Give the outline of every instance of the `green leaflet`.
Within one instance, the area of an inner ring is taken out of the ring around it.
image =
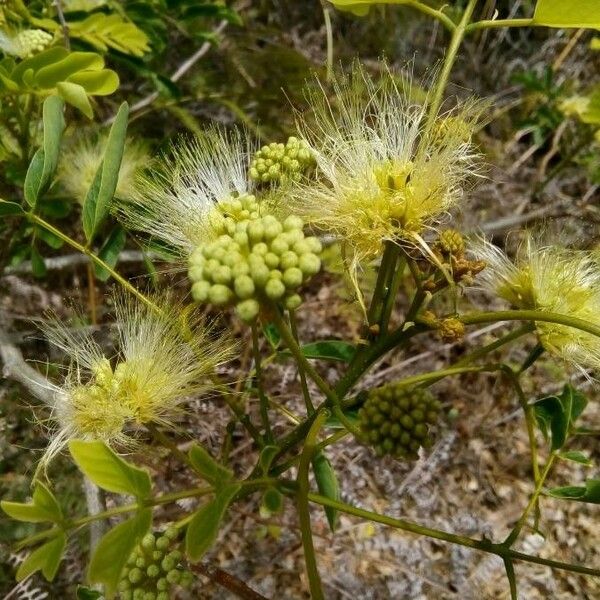
[[[538,0],[536,6],[533,20],[536,24],[550,27],[565,28],[600,28],[600,2],[597,0],[579,0],[575,1],[559,0]]]
[[[107,598],[112,598],[116,592],[122,571],[130,555],[142,538],[149,530],[152,520],[152,508],[143,508],[134,517],[121,523],[107,532],[100,541],[91,559],[88,571],[88,579],[90,583],[99,583],[104,585],[105,594]]]
[[[318,489],[320,494],[333,500],[340,501],[340,492],[339,485],[335,471],[329,461],[323,453],[319,453],[313,459],[312,464]],[[338,519],[338,514],[336,510],[331,507],[324,507],[329,526],[332,532],[336,530]]]
[[[124,101],[120,107],[110,130],[102,162],[97,172],[91,187],[86,196],[83,206],[83,226],[86,237],[89,242],[93,239],[99,227],[106,217],[117,186],[125,142],[129,109],[128,104]]]
[[[66,545],[67,539],[65,533],[61,531],[55,537],[38,548],[31,553],[20,566],[16,574],[16,582],[22,581],[35,572],[40,570],[48,582],[52,581],[56,574]]]
[[[191,561],[198,561],[213,544],[216,540],[221,523],[225,515],[230,503],[240,488],[239,484],[232,483],[225,486],[216,494],[214,499],[201,506],[194,515],[187,528],[185,542],[186,554]]]
[[[42,482],[36,482],[32,499],[32,503],[27,504],[7,501],[0,502],[0,505],[3,511],[15,520],[34,523],[37,522],[52,522],[57,523],[63,520],[63,516],[62,511],[56,499],[50,490]]]
[[[145,499],[150,495],[151,487],[151,479],[146,471],[128,463],[118,456],[103,441],[88,441],[74,440],[69,443],[69,449],[74,460],[79,468],[93,483],[110,492],[133,495],[140,499]]]
[[[189,459],[196,471],[208,482],[219,487],[230,481],[233,477],[233,472],[216,461],[212,457],[204,448],[194,443],[189,452]]]
[[[50,96],[43,103],[43,146],[36,151],[30,164],[25,178],[24,193],[27,203],[33,208],[37,203],[39,196],[49,185],[57,166],[61,140],[65,125],[63,114],[64,101],[58,96]]]

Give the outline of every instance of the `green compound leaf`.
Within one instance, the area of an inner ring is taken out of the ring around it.
[[[586,455],[579,451],[566,451],[558,454],[558,457],[564,460],[575,462],[584,466],[589,467],[593,466],[593,463]]]
[[[96,52],[70,52],[62,47],[56,46],[43,51],[28,59],[18,62],[4,60],[0,65],[0,88],[13,93],[22,93],[35,94],[45,97],[52,94],[58,95],[66,102],[77,108],[90,118],[94,115],[88,96],[112,94],[117,88],[120,80],[114,71],[104,68],[104,58]]]
[[[551,27],[562,28],[600,28],[600,0],[579,0],[575,1],[559,0],[538,0],[535,10],[533,20],[535,24]]]
[[[98,255],[109,267],[114,268],[118,260],[120,252],[125,248],[126,238],[126,232],[121,226],[116,226],[111,232],[99,251]],[[95,277],[101,281],[107,281],[110,276],[109,271],[102,267],[94,263]]]
[[[563,447],[569,435],[572,425],[581,414],[587,404],[587,400],[584,395],[568,384],[564,386],[561,396],[549,396],[538,401],[533,404],[534,411],[538,425],[547,440],[551,433],[551,450],[556,451]]]
[[[98,583],[104,585],[104,589],[107,599],[112,598],[117,590],[123,569],[129,557],[142,538],[149,531],[152,521],[152,508],[146,508],[139,511],[136,516],[118,525],[107,532],[100,541],[91,559],[88,571],[88,579],[91,584]]]
[[[230,481],[233,477],[233,472],[219,463],[201,446],[194,444],[191,448],[188,455],[191,463],[196,470],[207,482],[217,486],[220,486]]]
[[[23,208],[17,203],[0,199],[0,216],[19,215],[25,214]]]
[[[111,47],[125,54],[129,54],[140,57],[150,49],[149,40],[145,33],[133,23],[116,14],[108,15],[101,13],[96,13],[81,21],[68,24],[70,35],[81,39],[103,52],[107,52]]]
[[[340,490],[339,485],[335,471],[329,461],[322,452],[313,458],[312,464],[319,493],[323,496],[336,501],[340,501]],[[338,522],[338,511],[331,507],[324,507],[328,523],[331,531],[335,532]]]
[[[19,582],[25,579],[35,572],[40,570],[47,581],[52,581],[56,574],[66,545],[67,539],[65,533],[61,531],[55,537],[38,548],[31,553],[20,566],[16,574],[16,581]]]
[[[204,504],[194,515],[187,528],[185,541],[186,553],[187,557],[192,561],[198,561],[214,543],[217,537],[221,523],[231,502],[241,487],[239,484],[229,484],[222,488],[216,495],[214,499]]]
[[[34,523],[37,522],[53,522],[57,523],[63,520],[63,516],[62,511],[58,502],[50,490],[42,482],[36,482],[31,504],[4,501],[0,502],[0,506],[5,513],[15,520]]]
[[[149,475],[146,471],[128,463],[118,456],[103,441],[88,441],[74,440],[69,443],[69,449],[72,456],[79,469],[94,483],[100,487],[110,492],[133,495],[140,499],[149,498],[151,490],[151,481]]]
[[[102,162],[97,172],[91,187],[86,196],[83,206],[83,228],[88,241],[92,240],[98,228],[106,217],[117,186],[125,142],[129,109],[128,103],[124,102],[120,107],[110,130]]]
[[[581,486],[571,486],[559,487],[548,490],[546,494],[553,497],[558,498],[596,504],[600,504],[600,480],[596,479],[590,479],[585,482],[585,487]]]

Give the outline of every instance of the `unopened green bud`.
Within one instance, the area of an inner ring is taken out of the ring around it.
[[[270,245],[270,251],[278,255],[281,255],[288,251],[289,247],[287,242],[284,237],[280,235],[273,239]]]
[[[164,578],[159,578],[156,583],[156,589],[160,591],[165,591],[169,588],[167,579],[163,577]]]
[[[249,298],[253,296],[255,292],[255,285],[253,280],[250,276],[246,275],[242,275],[235,278],[234,285],[234,289],[236,294],[240,299],[244,299]]]
[[[169,583],[174,584],[178,584],[181,578],[181,571],[180,571],[176,569],[171,569],[167,574],[166,578]]]
[[[276,268],[279,264],[279,256],[271,252],[268,252],[264,257],[265,264],[271,269],[272,269]]]
[[[286,287],[294,289],[298,287],[302,284],[303,278],[303,273],[300,269],[296,267],[291,267],[293,268],[286,269],[283,274],[283,282]]]
[[[280,280],[276,279],[269,279],[265,286],[265,295],[272,300],[277,300],[281,298],[285,293],[285,285]]]
[[[223,306],[229,303],[233,298],[233,293],[230,288],[224,285],[220,284],[216,284],[211,286],[208,294],[208,298],[210,302],[216,306]],[[157,548],[158,546],[158,540],[157,542]]]
[[[294,310],[298,308],[301,304],[302,303],[302,299],[300,295],[298,294],[294,294],[287,297],[286,297],[285,301],[285,305],[288,310]]]
[[[300,269],[305,275],[309,276],[318,273],[321,267],[321,262],[319,258],[315,254],[310,253],[300,256],[298,265]]]
[[[298,262],[298,257],[296,253],[292,251],[287,251],[280,256],[280,264],[281,268],[285,270],[297,266]]]
[[[285,231],[290,231],[296,229],[302,229],[304,225],[303,221],[300,217],[293,215],[289,215],[284,221],[283,226]]]
[[[145,550],[151,550],[154,548],[155,544],[155,538],[153,534],[149,533],[150,534],[147,534],[142,538],[141,545]]]
[[[160,574],[160,570],[158,566],[154,564],[153,564],[149,566],[148,567],[146,571],[147,576],[151,578],[155,578],[159,576]]]
[[[161,567],[163,571],[168,572],[175,568],[177,565],[177,561],[174,560],[168,556],[166,557],[165,557],[161,563]]]
[[[238,303],[236,306],[236,312],[240,319],[245,322],[250,323],[258,316],[260,308],[259,304],[254,298],[250,298]]]
[[[128,578],[131,583],[136,584],[134,583],[139,583],[143,578],[143,573],[141,569],[137,567],[135,567],[129,571]]]
[[[252,267],[251,276],[257,287],[262,287],[266,284],[269,279],[270,275],[270,270],[264,263],[261,265],[256,265],[253,269]]]
[[[195,301],[201,303],[206,302],[211,286],[210,282],[204,281],[198,281],[193,284],[191,289],[192,295]]]

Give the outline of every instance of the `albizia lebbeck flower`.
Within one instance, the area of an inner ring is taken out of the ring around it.
[[[152,423],[172,426],[182,411],[182,405],[187,398],[210,389],[210,378],[217,366],[227,360],[231,354],[231,343],[226,339],[217,339],[211,328],[198,317],[163,299],[158,299],[161,312],[125,297],[118,296],[115,303],[118,344],[116,357],[106,357],[89,330],[72,330],[56,319],[51,319],[41,326],[49,342],[60,348],[72,359],[64,381],[54,386],[54,404],[50,422],[51,440],[44,459],[45,465],[70,439],[99,439],[111,444],[126,446],[134,443],[133,430],[138,426]],[[182,322],[181,314],[186,314],[186,323]]]
[[[478,278],[483,288],[508,302],[516,308],[557,313],[600,325],[600,262],[597,255],[587,251],[570,249],[555,245],[546,245],[528,234],[512,261],[500,248],[483,239],[472,246],[473,253],[487,265]],[[541,343],[545,349],[580,369],[600,369],[600,337],[573,327],[555,323],[535,321],[536,329]]]

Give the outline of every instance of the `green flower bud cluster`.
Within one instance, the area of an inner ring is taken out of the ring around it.
[[[297,178],[313,164],[314,159],[306,142],[293,136],[288,138],[286,144],[280,143],[273,143],[263,146],[255,155],[250,166],[249,175],[252,180],[259,182],[283,182]]]
[[[193,574],[181,565],[183,554],[176,549],[179,532],[176,528],[170,527],[161,534],[148,533],[130,556],[122,574],[122,578],[119,584],[119,600],[168,600],[172,597],[169,591],[172,586],[177,585],[184,587],[190,587],[194,578]]]
[[[382,456],[387,454],[399,459],[417,459],[419,447],[430,447],[432,443],[428,427],[437,421],[441,407],[440,403],[431,393],[424,389],[406,387],[396,383],[371,390],[366,401],[359,411],[359,423],[364,443],[374,446],[378,455]]]
[[[15,41],[18,56],[23,59],[28,58],[42,51],[49,46],[53,39],[52,35],[40,29],[31,29],[29,30],[25,30],[16,35]]]
[[[217,229],[218,237],[212,242],[195,250],[190,257],[188,274],[192,282],[192,296],[198,303],[210,303],[218,307],[235,306],[237,315],[245,322],[251,323],[258,315],[261,302],[279,302],[289,309],[296,309],[302,302],[298,290],[305,281],[320,270],[322,245],[316,237],[304,237],[303,222],[299,217],[289,216],[283,221],[272,215],[259,216],[258,207],[253,196],[246,196],[220,205],[224,217]]]

